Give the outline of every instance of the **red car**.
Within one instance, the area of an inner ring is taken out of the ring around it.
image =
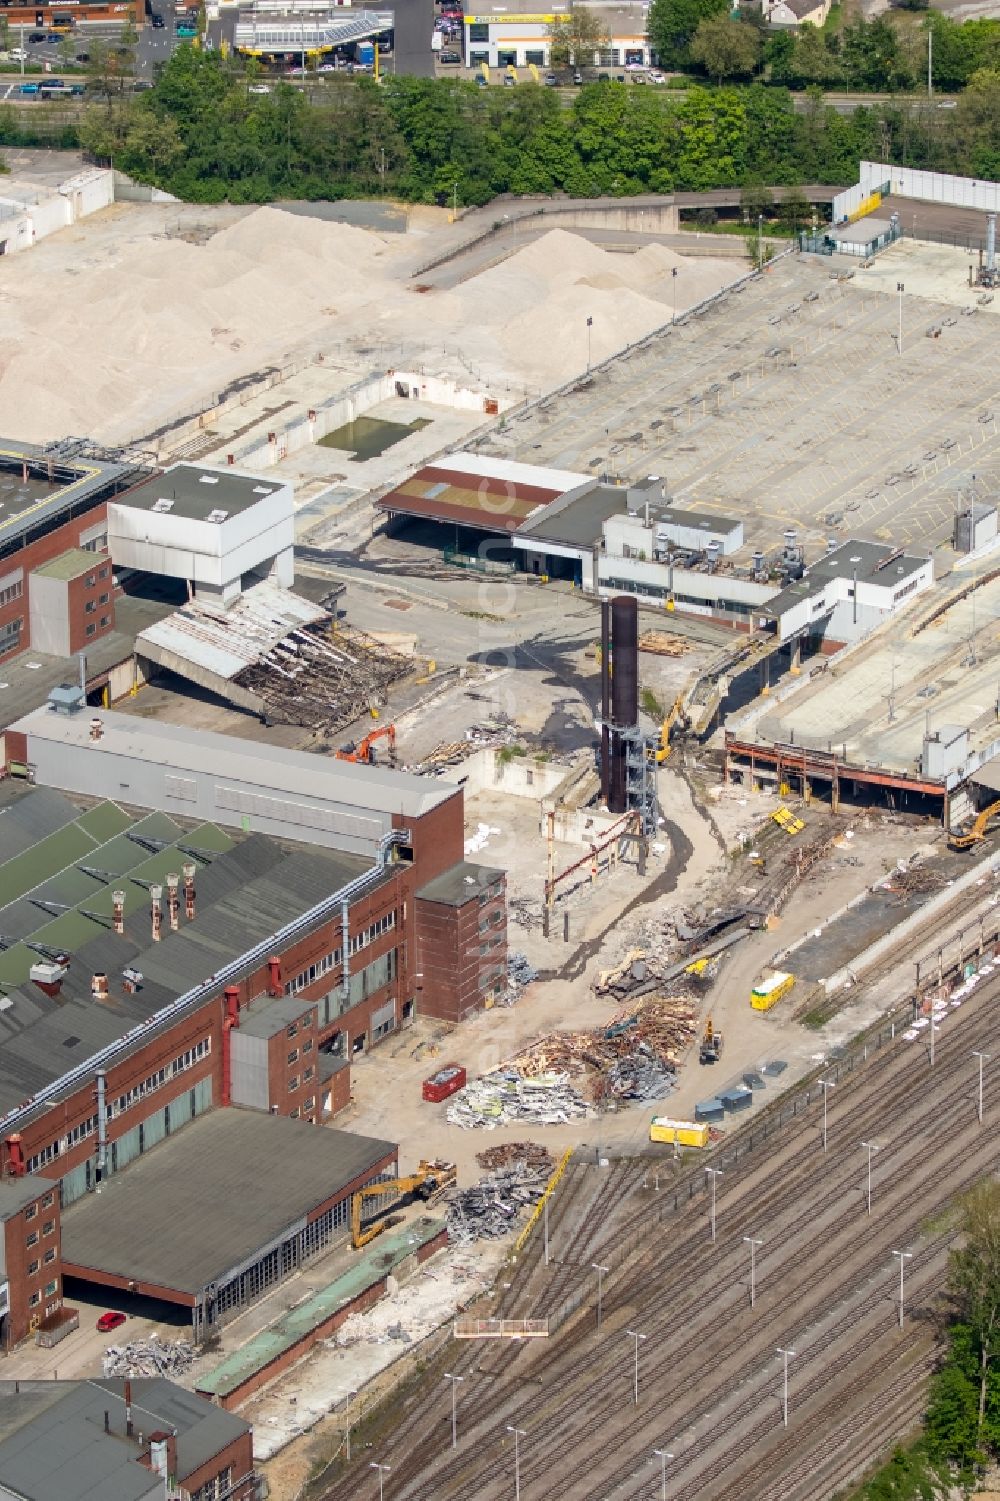
[[[126,1321],[126,1315],[116,1311],[104,1312],[97,1321],[96,1327],[99,1332],[108,1333],[122,1326]]]

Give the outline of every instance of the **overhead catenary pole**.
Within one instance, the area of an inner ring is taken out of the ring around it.
[[[346,1460],[349,1464],[351,1457],[351,1435],[350,1412],[350,1403],[351,1397],[358,1395],[355,1390],[349,1389],[346,1394],[345,1401],[346,1406],[345,1417],[345,1448]]]
[[[835,1087],[835,1082],[825,1079],[821,1079],[817,1082],[823,1090],[823,1113],[822,1136],[823,1150],[826,1154],[828,1143],[828,1089]]]
[[[544,1264],[547,1268],[549,1264],[549,1222],[548,1218],[549,1202],[547,1193],[543,1200],[543,1223],[544,1245]]]
[[[904,1274],[905,1260],[912,1259],[913,1253],[905,1251],[894,1250],[891,1254],[899,1259],[900,1280],[899,1287],[899,1302],[898,1317],[900,1331],[904,1325]]]
[[[457,1384],[463,1381],[464,1377],[445,1372],[443,1378],[451,1384],[452,1431],[452,1447],[457,1448],[457,1410],[456,1406]]]
[[[978,1105],[977,1112],[979,1124],[983,1124],[983,1072],[984,1062],[991,1060],[992,1055],[978,1050],[973,1050],[972,1056],[978,1059]]]
[[[897,293],[899,294],[898,313],[898,354],[902,357],[903,349],[902,320],[903,298],[905,287],[903,282],[899,281],[897,284]]]
[[[514,1435],[515,1481],[515,1501],[520,1501],[520,1480],[519,1457],[519,1439],[526,1436],[526,1430],[522,1430],[512,1425],[506,1425],[506,1431]]]
[[[660,1462],[661,1476],[661,1501],[666,1501],[666,1467],[667,1461],[672,1461],[675,1457],[673,1452],[657,1449],[653,1451],[655,1457],[659,1458]]]
[[[589,374],[591,368],[592,358],[592,338],[593,316],[588,316],[586,320],[587,336],[587,373]]]
[[[706,1168],[706,1175],[710,1178],[711,1184],[710,1223],[711,1240],[713,1245],[716,1241],[716,1192],[717,1178],[722,1175],[722,1170],[714,1168]]]
[[[756,1249],[764,1244],[762,1239],[744,1235],[743,1240],[750,1245],[750,1305],[752,1309],[755,1304],[755,1291],[756,1275],[755,1271],[756,1257]]]
[[[634,1372],[633,1385],[634,1405],[638,1405],[639,1385],[639,1343],[646,1340],[647,1335],[627,1328],[626,1334],[634,1340]]]
[[[860,1146],[867,1151],[868,1156],[867,1179],[867,1212],[870,1217],[871,1214],[872,1190],[872,1157],[880,1148],[876,1143],[863,1141]]]
[[[596,1319],[598,1331],[600,1330],[602,1322],[602,1304],[603,1276],[610,1269],[606,1266],[594,1263],[591,1268],[598,1273],[597,1315]]]
[[[383,1501],[384,1481],[385,1474],[389,1473],[391,1468],[389,1465],[383,1464],[376,1462],[369,1462],[369,1467],[377,1470],[379,1478],[379,1501]]]
[[[794,1357],[796,1352],[789,1348],[777,1347],[777,1353],[783,1357],[783,1424],[787,1429],[788,1423],[788,1362],[790,1357]]]

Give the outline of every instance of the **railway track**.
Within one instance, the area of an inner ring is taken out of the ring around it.
[[[1000,993],[1000,975],[985,979],[939,1034],[933,1072],[923,1042],[889,1041],[850,1068],[842,1062],[829,1103],[829,1152],[822,1153],[820,1102],[815,1089],[797,1117],[763,1140],[761,1121],[749,1125],[715,1155],[725,1174],[718,1184],[717,1241],[711,1245],[702,1173],[681,1172],[659,1195],[644,1183],[650,1163],[572,1164],[550,1214],[551,1265],[544,1268],[540,1232],[530,1239],[500,1299],[505,1314],[565,1319],[548,1341],[513,1347],[449,1346],[443,1368],[465,1377],[459,1397],[459,1446],[451,1450],[447,1391],[434,1364],[389,1416],[372,1452],[391,1467],[385,1501],[491,1501],[513,1491],[513,1454],[508,1425],[521,1429],[520,1476],[524,1498],[557,1496],[590,1501],[653,1501],[660,1491],[656,1448],[671,1449],[670,1494],[679,1501],[705,1501],[740,1494],[764,1501],[821,1501],[855,1476],[918,1417],[935,1345],[931,1315],[946,1274],[949,1229],[929,1221],[962,1189],[999,1165],[1000,1088],[987,1081],[983,1127],[976,1117],[973,1048],[987,1046]],[[790,1348],[791,1426],[782,1426],[778,1346]],[[906,1325],[897,1328],[898,1273],[892,1250],[914,1250],[906,1272]],[[747,1235],[761,1237],[754,1307],[749,1307]],[[607,1264],[601,1331],[596,1329],[594,1260]],[[327,1492],[327,1501],[356,1496],[361,1477],[350,1471]],[[639,1405],[632,1402],[633,1330],[641,1331]],[[875,1141],[872,1212],[867,1214],[867,1165],[861,1141]]]

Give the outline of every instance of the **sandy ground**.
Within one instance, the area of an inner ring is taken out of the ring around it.
[[[669,320],[673,266],[683,264],[683,307],[732,281],[742,269],[731,261],[685,260],[663,246],[649,245],[633,254],[612,254],[558,229],[449,292],[418,294],[409,274],[416,244],[432,256],[437,230],[424,222],[408,235],[389,235],[264,208],[121,204],[47,239],[28,254],[7,258],[0,267],[0,306],[7,335],[0,356],[0,428],[36,442],[79,433],[104,442],[133,441],[166,423],[207,407],[229,383],[273,366],[321,356],[345,367],[344,386],[368,370],[401,362],[496,389],[535,390],[557,384],[586,368],[588,318],[592,318],[590,354],[595,363]],[[54,284],[66,289],[58,300],[50,296]]]

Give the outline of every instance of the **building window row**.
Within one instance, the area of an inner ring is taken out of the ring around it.
[[[0,626],[0,657],[18,649],[20,642],[23,624],[23,617],[19,617],[14,620]]]
[[[342,959],[342,948],[336,948],[300,973],[291,981],[286,983],[284,989],[285,995],[297,994],[339,965]],[[349,939],[348,956],[353,955],[366,947],[386,932],[394,930],[396,925],[395,910],[385,914],[365,930]],[[294,1032],[290,1027],[288,1036],[293,1036]]]
[[[162,1068],[110,1104],[108,1108],[108,1119],[116,1118],[138,1101],[161,1088],[167,1081],[187,1071],[211,1053],[211,1037],[206,1037],[180,1055],[167,1067]]]
[[[23,596],[23,575],[19,574],[9,575],[0,580],[0,608],[7,606]]]

